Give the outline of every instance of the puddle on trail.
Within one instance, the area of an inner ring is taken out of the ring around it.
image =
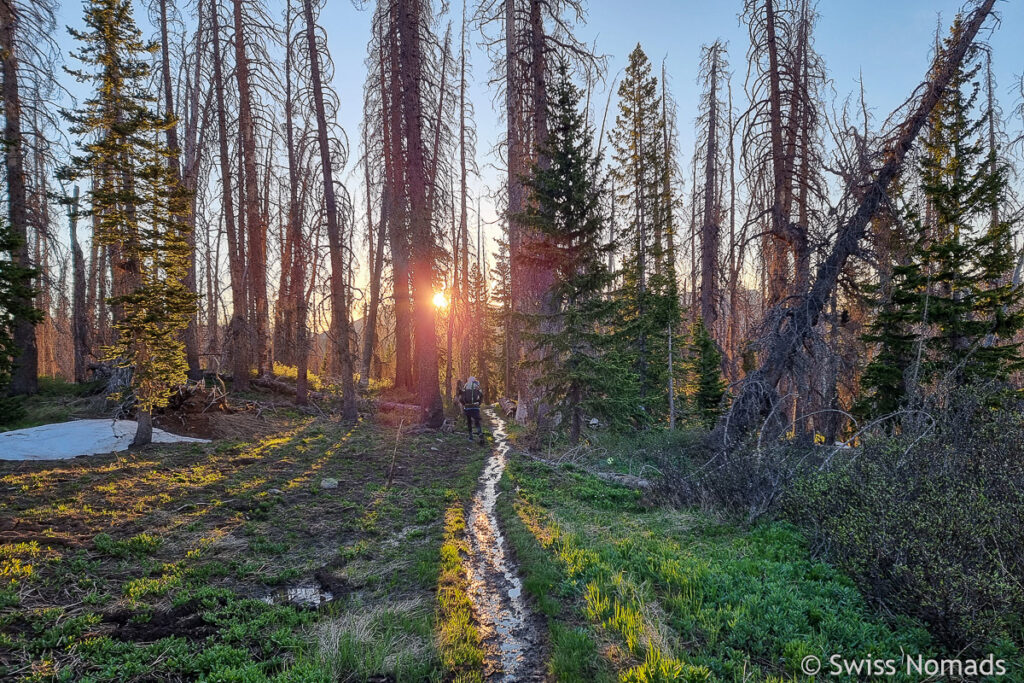
[[[485,672],[488,681],[544,681],[544,663],[539,651],[540,639],[535,619],[528,610],[522,592],[522,582],[506,553],[505,540],[498,526],[495,508],[498,495],[497,487],[505,468],[509,449],[505,422],[491,410],[484,411],[492,422],[495,447],[480,478],[480,488],[475,495],[469,517],[468,532],[471,555],[468,564],[470,595],[474,603],[487,652]]]
[[[317,608],[334,599],[333,594],[314,581],[297,585],[281,588],[262,598],[263,602],[270,604],[289,604],[300,607]]]

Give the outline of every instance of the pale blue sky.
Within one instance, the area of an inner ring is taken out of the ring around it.
[[[608,55],[608,84],[621,69],[638,41],[655,64],[666,60],[671,90],[679,105],[679,125],[684,167],[692,153],[698,92],[696,80],[700,46],[720,38],[728,42],[738,103],[746,70],[747,32],[739,20],[743,0],[590,0],[588,22],[578,31],[580,37]],[[859,74],[863,72],[869,106],[877,118],[884,118],[910,94],[926,72],[938,16],[946,27],[962,4],[961,0],[820,0],[815,46],[826,62],[838,100],[856,91]],[[369,27],[369,10],[356,10],[348,0],[330,0],[322,18],[328,30],[332,55],[339,68],[334,83],[342,98],[341,121],[353,135],[361,116],[361,90],[365,70],[363,62]],[[1006,114],[1017,101],[1016,77],[1024,71],[1024,2],[997,2],[1002,24],[991,37],[997,80]],[[486,165],[496,162],[491,152],[501,127],[487,83],[490,64],[479,48],[473,56],[475,82],[473,90],[479,139],[478,151],[484,182],[491,186],[501,181],[498,174]],[[461,5],[460,0],[450,0],[457,26]],[[602,107],[606,97],[603,93],[594,98]],[[1019,119],[1010,125],[1020,128]]]

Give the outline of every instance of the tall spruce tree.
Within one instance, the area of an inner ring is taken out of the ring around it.
[[[659,422],[666,415],[669,380],[669,335],[675,335],[680,319],[680,309],[672,243],[672,209],[671,185],[665,182],[670,155],[666,154],[662,102],[651,62],[638,44],[631,54],[619,91],[619,110],[611,137],[613,148],[612,176],[617,193],[615,199],[623,221],[618,240],[624,250],[621,261],[620,288],[615,297],[619,310],[615,331],[620,351],[631,362],[639,384],[640,403],[649,418]]]
[[[867,391],[861,403],[863,413],[878,415],[894,411],[907,400],[911,381],[926,387],[942,381],[949,385],[981,380],[1006,379],[1011,372],[1024,366],[1015,334],[1024,327],[1019,288],[1013,286],[1010,275],[1014,265],[1010,220],[992,220],[992,209],[1007,197],[1007,170],[986,147],[985,134],[989,112],[979,111],[978,52],[976,48],[956,73],[945,96],[931,114],[918,168],[923,207],[910,214],[914,244],[909,263],[894,265],[891,291],[865,339],[878,345],[877,354],[866,369],[862,382]],[[957,37],[958,23],[946,44]]]
[[[572,81],[565,64],[561,64],[549,91],[548,136],[542,147],[542,155],[548,162],[543,166],[535,164],[525,182],[532,201],[522,221],[543,236],[534,259],[542,259],[556,276],[551,291],[552,312],[531,318],[529,339],[536,347],[544,348],[537,383],[547,401],[568,420],[571,443],[578,443],[585,415],[618,416],[629,410],[630,400],[623,405],[622,396],[629,383],[628,371],[611,362],[606,350],[608,339],[602,328],[609,322],[614,304],[603,294],[612,277],[607,266],[607,252],[614,247],[604,241],[606,225],[601,209],[602,186],[598,157],[594,151],[592,131],[578,105],[583,95]]]
[[[80,136],[81,155],[73,157],[70,176],[92,180],[89,196],[97,244],[108,246],[113,256],[114,295],[109,301],[115,312],[116,341],[105,350],[107,359],[132,370],[131,386],[139,421],[134,445],[148,444],[152,438],[152,410],[165,405],[174,387],[186,382],[187,363],[182,335],[195,308],[195,299],[185,285],[190,255],[187,238],[188,222],[179,219],[187,210],[186,197],[169,162],[172,158],[163,135],[173,121],[159,114],[150,86],[149,56],[158,46],[144,42],[134,20],[130,0],[88,0],[85,9],[85,31],[70,30],[82,46],[74,55],[88,70],[71,71],[79,81],[92,84],[94,94],[76,112],[68,113],[72,132]]]
[[[494,264],[490,271],[491,280],[494,284],[492,295],[497,306],[496,317],[496,326],[499,331],[502,342],[498,355],[501,371],[501,391],[507,396],[515,395],[514,380],[519,362],[515,343],[515,332],[518,328],[516,315],[513,305],[513,293],[511,271],[511,262],[508,241],[498,239],[498,249],[494,254]]]
[[[702,318],[698,316],[692,327],[687,361],[689,409],[696,421],[705,428],[711,428],[721,414],[723,407],[723,398],[726,392],[726,383],[721,371],[722,355]]]

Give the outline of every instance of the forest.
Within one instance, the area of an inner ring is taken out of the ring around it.
[[[1024,72],[1024,55],[1004,36],[1024,19],[1013,1],[869,3],[845,31],[865,32],[891,73],[880,107],[858,66],[880,56],[845,52],[828,16],[851,10],[816,0],[638,3],[637,15],[661,7],[668,29],[625,21],[619,3],[592,0],[0,0],[0,113],[3,117],[0,230],[0,679],[15,681],[573,681],[1024,680]],[[909,6],[933,28],[921,43],[882,44]],[[666,57],[656,39],[669,31],[681,36]]]

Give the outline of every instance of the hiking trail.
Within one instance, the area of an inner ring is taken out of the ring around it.
[[[506,423],[491,409],[484,409],[493,427],[494,446],[480,479],[480,485],[473,499],[467,526],[470,556],[467,568],[471,597],[486,650],[485,675],[487,681],[545,681],[545,665],[542,654],[542,642],[538,621],[528,608],[524,599],[522,583],[512,559],[507,555],[505,540],[498,525],[496,503],[499,495],[498,486],[506,466],[510,447],[507,441]]]

